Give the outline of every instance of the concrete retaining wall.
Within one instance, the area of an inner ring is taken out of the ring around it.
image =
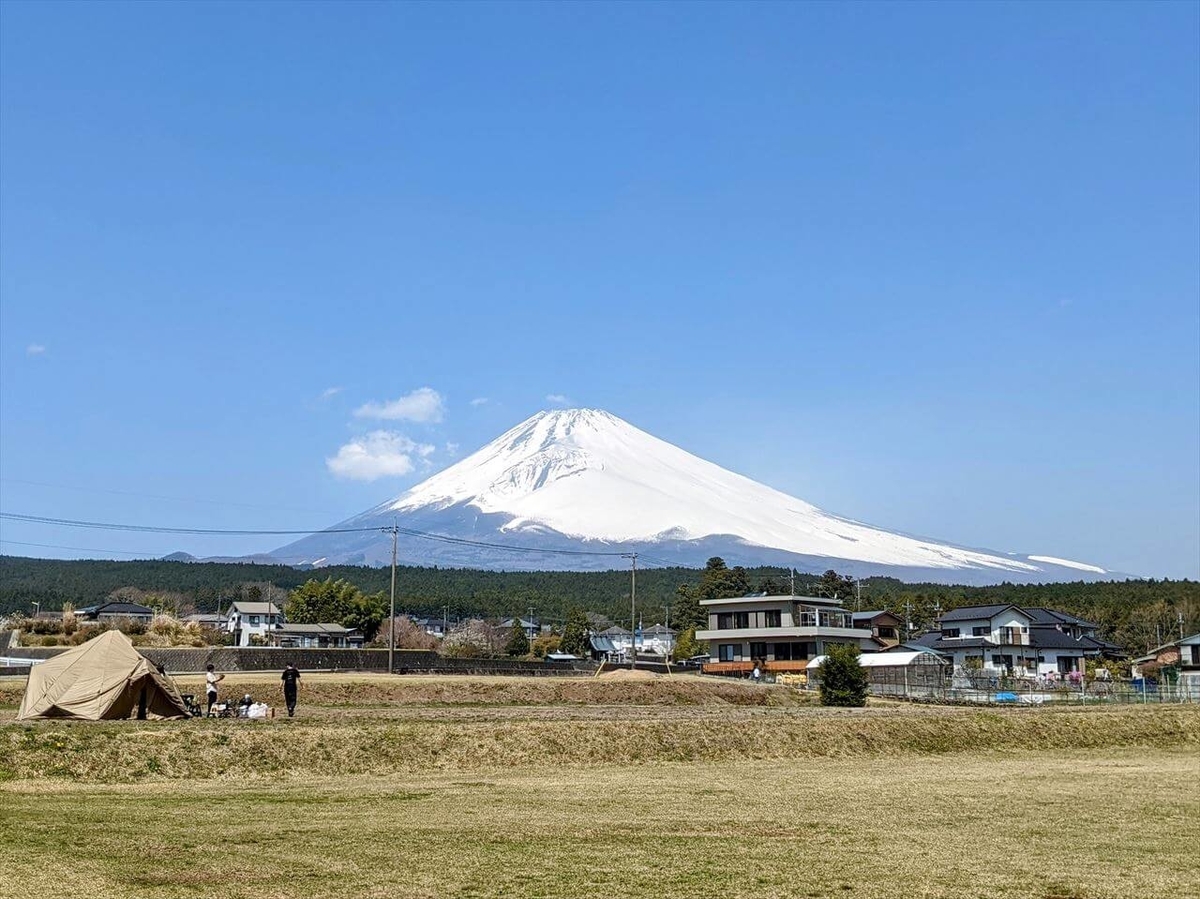
[[[138,651],[151,662],[162,665],[171,674],[203,673],[209,663],[221,672],[279,671],[290,663],[304,671],[364,671],[387,672],[387,649],[311,649],[235,647],[175,648],[138,647]],[[398,673],[449,673],[487,675],[569,675],[594,672],[595,666],[586,662],[535,662],[507,659],[460,659],[443,657],[430,651],[396,650],[394,670]],[[11,658],[47,659],[66,651],[66,647],[26,647],[6,650],[5,655]]]

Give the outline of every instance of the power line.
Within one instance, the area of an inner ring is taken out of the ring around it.
[[[155,557],[159,553],[85,547],[15,541],[0,538],[0,545],[22,546],[42,548],[49,548],[88,552],[120,554],[121,555],[144,556]]]
[[[165,527],[95,522],[27,515],[18,513],[0,512],[0,518],[17,521],[58,526],[105,530],[191,535],[251,536],[258,535],[306,535],[318,533],[361,533],[381,531],[390,531],[391,527],[349,528],[333,528],[301,530],[215,529]]]
[[[394,526],[380,526],[361,528],[327,528],[319,530],[221,529],[187,528],[110,523],[27,515],[22,513],[0,512],[1,519],[54,526],[104,530],[200,536],[287,536],[346,533],[400,533],[408,536],[453,544],[506,550],[516,552],[579,556],[630,558],[631,552],[554,549],[473,540]]]

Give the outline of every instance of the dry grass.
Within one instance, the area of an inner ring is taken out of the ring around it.
[[[474,897],[793,897],[1079,899],[1173,894],[1200,875],[1200,863],[1185,836],[1200,814],[1200,707],[983,710],[877,705],[855,711],[815,708],[791,691],[686,677],[634,680],[323,675],[306,677],[297,720],[0,724],[0,899],[82,894],[94,899],[283,899]],[[224,694],[271,698],[279,683],[273,675],[231,675]],[[24,685],[0,682],[0,701],[9,720]]]
[[[907,709],[857,710],[800,709],[728,710],[695,707],[687,714],[643,706],[636,716],[529,715],[503,705],[494,710],[473,709],[471,715],[441,716],[424,709],[409,717],[317,717],[260,721],[210,719],[176,722],[43,722],[0,725],[0,780],[59,778],[104,783],[157,779],[228,777],[320,777],[341,774],[387,775],[440,770],[478,771],[565,766],[583,767],[656,761],[848,758],[980,751],[1053,751],[1123,747],[1200,747],[1200,707],[1086,709],[938,710]]]
[[[1200,814],[1195,746],[1180,750],[1120,750],[939,756],[647,764],[593,768],[538,766],[485,774],[457,772],[242,782],[239,778],[116,786],[23,782],[0,785],[0,896],[10,899],[82,894],[95,899],[206,897],[217,899],[313,899],[465,897],[792,897],[1082,899],[1177,895],[1200,876],[1200,861],[1188,836]]]
[[[770,689],[735,680],[706,678],[693,675],[663,676],[627,681],[605,677],[554,677],[387,675],[314,673],[302,675],[301,700],[305,705],[337,708],[427,705],[746,705],[753,706],[805,704],[810,697],[790,688]],[[220,684],[223,695],[231,697],[247,693],[274,701],[281,696],[279,673],[262,674],[231,674]],[[202,677],[182,676],[176,679],[182,691],[201,692],[203,684]]]

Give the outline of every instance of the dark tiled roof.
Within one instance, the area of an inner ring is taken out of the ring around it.
[[[1023,609],[1035,625],[1055,625],[1063,624],[1088,628],[1098,628],[1099,625],[1067,613],[1043,607],[1031,607]]]
[[[878,617],[886,615],[891,617],[899,621],[900,617],[885,609],[880,610],[874,610],[855,612],[851,613],[854,620],[872,620]]]
[[[287,624],[271,632],[276,635],[301,634],[322,634],[336,636],[352,634],[351,630],[339,624],[329,623],[316,623],[312,624]]]
[[[1097,648],[1088,638],[1077,639],[1069,634],[1047,627],[1031,628],[1029,632],[1030,645],[1036,648],[1045,649],[1064,649],[1093,650]]]
[[[932,648],[941,638],[941,634],[935,630],[921,635],[904,642],[926,648]]]
[[[1001,612],[1010,608],[1016,608],[1011,604],[998,604],[996,605],[972,606],[962,607],[942,614],[939,620],[944,622],[949,621],[983,619],[990,619]]]
[[[135,603],[119,601],[113,601],[95,607],[95,614],[126,615],[153,615],[153,610],[148,607]]]
[[[972,637],[968,638],[952,638],[938,639],[930,648],[942,651],[952,651],[958,649],[994,648],[999,645],[984,637]]]

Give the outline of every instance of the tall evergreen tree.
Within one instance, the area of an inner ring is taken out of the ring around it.
[[[573,608],[568,615],[559,647],[559,651],[586,658],[589,654],[590,646],[587,633],[588,627],[585,611],[578,608]]]
[[[859,648],[851,644],[827,644],[825,658],[819,670],[820,681],[820,701],[823,706],[837,706],[860,707],[865,705],[868,693],[868,675],[859,662]]]
[[[529,654],[530,650],[530,644],[524,627],[519,618],[514,618],[510,636],[506,646],[506,653],[508,656],[517,657]]]

